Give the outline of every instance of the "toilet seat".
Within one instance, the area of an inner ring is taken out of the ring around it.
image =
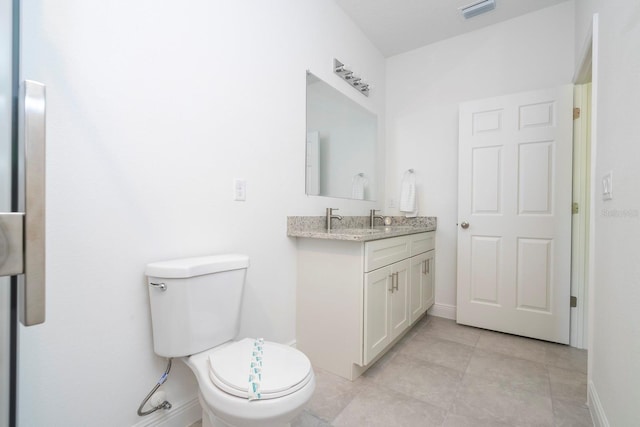
[[[264,342],[263,349],[263,358],[262,379],[260,388],[261,394],[261,400],[279,398],[293,393],[301,389],[311,380],[313,373],[309,359],[302,353],[288,346],[271,342]],[[246,338],[213,352],[208,355],[208,370],[209,378],[216,387],[228,394],[246,399],[249,397],[249,376],[251,356],[254,348],[254,340]]]
[[[228,342],[219,346],[181,359],[194,373],[198,382],[200,404],[203,410],[203,425],[217,426],[222,425],[226,426],[230,425],[240,427],[283,427],[302,411],[313,395],[316,382],[312,367],[310,373],[301,382],[300,389],[278,398],[251,400],[231,394],[214,384],[210,374],[211,368],[209,356],[235,344],[235,342]],[[244,356],[246,370],[243,378],[248,382],[251,354]],[[285,346],[289,351],[300,354],[306,359],[306,356],[296,349]],[[204,423],[205,418],[210,420],[219,419],[222,423],[213,422],[209,424]]]

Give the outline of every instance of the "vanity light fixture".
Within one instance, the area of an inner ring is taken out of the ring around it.
[[[363,82],[361,78],[354,75],[352,71],[346,68],[344,64],[338,60],[334,58],[334,73],[336,74],[365,96],[369,96],[370,87],[368,83]]]
[[[481,14],[495,9],[495,0],[483,0],[481,1],[477,1],[468,5],[464,6],[459,9],[465,19],[469,19],[476,16]]]

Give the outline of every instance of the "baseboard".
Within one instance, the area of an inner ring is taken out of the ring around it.
[[[174,405],[171,410],[159,410],[145,417],[139,422],[131,427],[184,427],[189,426],[202,418],[202,410],[197,397],[192,399],[181,404]]]
[[[428,310],[428,314],[436,317],[440,317],[453,320],[456,320],[456,306],[445,304],[436,303]]]
[[[588,385],[588,404],[592,419],[595,427],[610,427],[610,425],[605,414],[600,400],[594,384],[591,380]]]

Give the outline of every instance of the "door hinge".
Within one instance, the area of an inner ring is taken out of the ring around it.
[[[574,214],[578,214],[579,212],[579,204],[577,202],[573,202],[575,203],[572,203],[572,213]]]
[[[0,277],[17,275],[24,273],[24,213],[6,213],[2,212],[0,215]]]
[[[573,109],[573,119],[575,120],[580,118],[581,113],[581,109],[577,107]]]
[[[572,296],[570,298],[570,307],[573,308],[577,307],[577,298],[578,297]]]

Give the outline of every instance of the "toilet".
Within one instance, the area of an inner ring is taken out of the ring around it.
[[[309,359],[301,352],[289,346],[257,339],[246,338],[237,340],[244,283],[249,260],[246,255],[228,254],[166,261],[148,264],[145,270],[150,297],[154,350],[160,357],[179,358],[193,371],[199,386],[199,399],[203,413],[202,417],[203,427],[277,427],[288,426],[310,399],[315,388],[315,378]]]

